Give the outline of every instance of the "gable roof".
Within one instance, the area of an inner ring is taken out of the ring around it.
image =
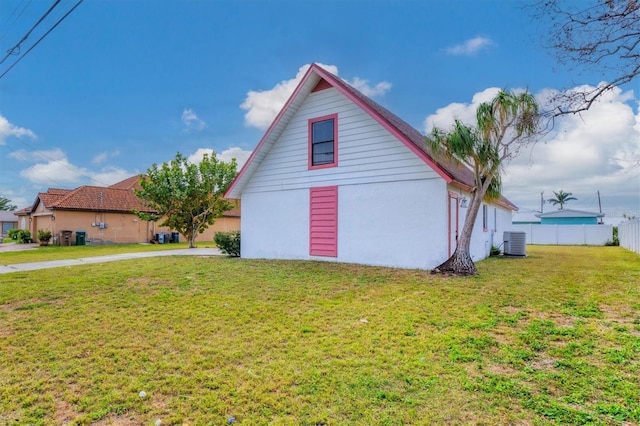
[[[120,189],[138,189],[138,190],[142,189],[139,183],[140,179],[145,175],[135,175],[128,178],[109,186],[109,188]]]
[[[577,218],[596,217],[600,218],[606,215],[603,213],[593,212],[581,210],[565,209],[549,212],[536,214],[537,217],[542,218]]]
[[[81,186],[73,190],[49,188],[47,192],[39,193],[34,204],[31,208],[32,211],[36,211],[37,204],[41,201],[46,209],[53,210],[57,209],[66,210],[83,210],[96,211],[129,212],[133,209],[145,212],[153,212],[153,210],[143,205],[138,197],[137,198],[131,189],[124,189],[108,187],[86,186]]]
[[[224,196],[228,198],[238,198],[244,187],[286,127],[295,113],[315,87],[322,88],[332,87],[336,89],[357,105],[393,135],[444,179],[448,183],[468,192],[474,187],[474,176],[472,171],[457,160],[441,156],[436,159],[424,142],[424,136],[406,122],[341,79],[314,63],[309,68],[292,94],[268,129]],[[502,196],[497,203],[511,210],[517,210],[517,207]]]

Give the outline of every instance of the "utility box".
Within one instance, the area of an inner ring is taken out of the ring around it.
[[[86,245],[86,232],[84,231],[76,231],[76,245]]]
[[[62,230],[61,232],[60,241],[60,245],[63,246],[71,246],[71,240],[73,231],[69,230]]]
[[[503,252],[505,256],[526,257],[526,232],[505,231],[503,235],[503,241],[504,243]]]

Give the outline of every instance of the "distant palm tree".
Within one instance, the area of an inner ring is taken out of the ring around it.
[[[560,205],[560,210],[562,210],[564,206],[565,203],[572,200],[577,200],[577,198],[573,197],[571,192],[565,192],[562,190],[558,191],[560,192],[553,191],[555,198],[548,199],[548,202],[552,203],[554,205]]]

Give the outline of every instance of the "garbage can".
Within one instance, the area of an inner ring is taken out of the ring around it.
[[[76,231],[76,245],[86,245],[86,232],[84,231]]]
[[[167,241],[169,240],[165,239],[166,235],[165,233],[157,233],[156,235],[156,239],[159,245],[160,244],[164,244],[169,242]]]
[[[61,235],[60,244],[63,246],[70,246],[71,244],[71,239],[72,231],[68,230],[63,230],[61,231]]]
[[[171,235],[171,240],[170,238],[171,243],[179,243],[179,232],[172,232]]]

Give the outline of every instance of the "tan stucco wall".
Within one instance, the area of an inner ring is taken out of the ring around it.
[[[76,241],[76,231],[86,231],[86,243],[141,243],[148,242],[159,232],[172,232],[168,227],[160,227],[157,223],[144,221],[129,213],[101,213],[66,211],[57,210],[53,213],[47,210],[42,210],[33,215],[31,222],[26,221],[26,227],[31,233],[35,241],[38,229],[51,231],[54,237],[51,244],[59,244],[61,240],[61,231],[66,230],[73,231],[71,238],[72,246]],[[217,219],[214,224],[196,238],[196,242],[213,241],[215,233],[221,231],[226,232],[240,229],[240,217],[223,217]],[[180,242],[187,242],[184,236],[180,235]],[[101,222],[107,225],[104,229],[99,226]]]

